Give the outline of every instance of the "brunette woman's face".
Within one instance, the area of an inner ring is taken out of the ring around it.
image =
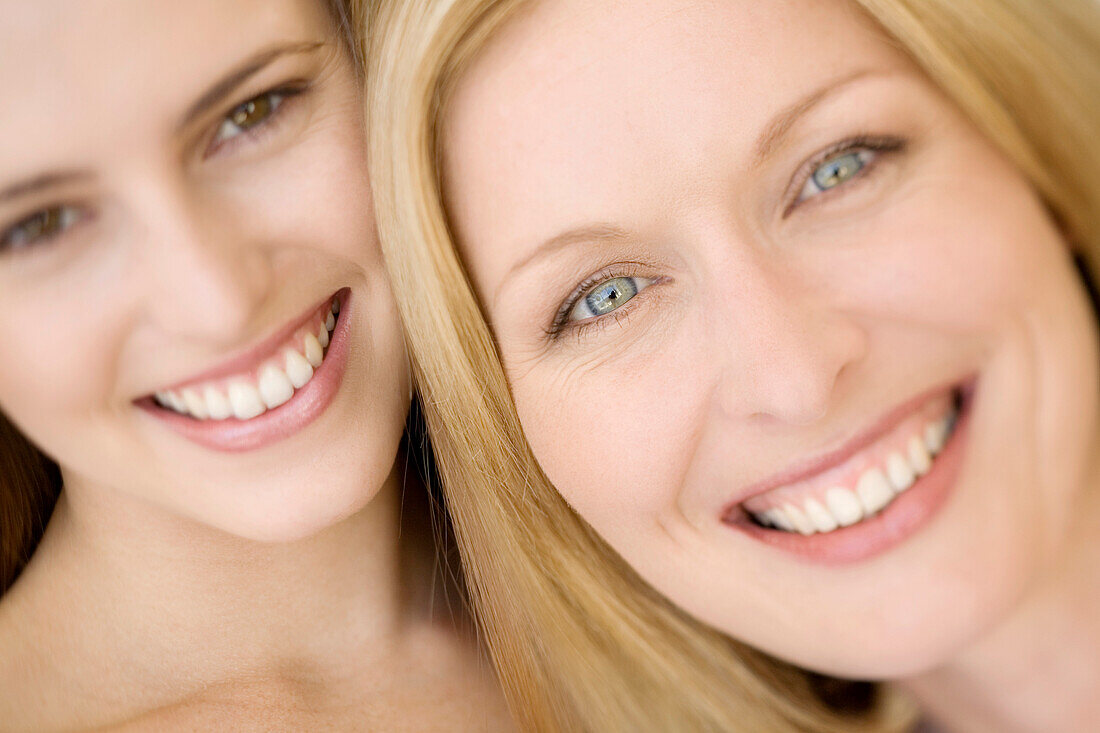
[[[943,661],[1007,611],[1037,578],[1037,568],[1060,540],[1081,477],[1098,407],[1095,323],[1065,242],[1027,181],[869,21],[844,2],[722,0],[604,2],[543,0],[508,21],[458,82],[443,128],[445,196],[460,248],[494,329],[524,430],[544,471],[571,505],[649,582],[695,616],[759,648],[807,667],[842,675],[886,677],[917,672]]]
[[[4,1],[0,41],[0,242],[0,409],[62,467],[67,486],[109,490],[246,538],[280,541],[305,536],[363,507],[391,473],[407,405],[407,377],[398,322],[374,233],[357,75],[322,3],[313,0],[93,0]]]

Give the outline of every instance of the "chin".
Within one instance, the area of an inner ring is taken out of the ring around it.
[[[342,482],[322,477],[312,484],[294,482],[292,486],[286,483],[249,494],[246,501],[208,508],[195,518],[201,522],[240,539],[267,544],[287,544],[309,539],[337,525],[367,507],[381,490],[382,481],[373,485],[366,481],[348,481],[346,473]]]
[[[823,664],[803,663],[806,668],[825,674],[842,678],[890,681],[895,681],[915,677],[943,666],[958,657],[981,632],[986,624],[956,624],[947,627],[929,628],[926,633],[915,633],[888,643],[868,644],[865,648],[870,654],[862,654],[859,658],[839,656]]]
[[[876,608],[874,616],[867,618],[847,635],[834,637],[841,641],[815,659],[792,660],[796,663],[819,672],[845,678],[880,680],[901,680],[918,676],[957,661],[976,645],[995,634],[1022,606],[1029,592],[1043,581],[1039,563],[1009,553],[1001,566],[987,562],[960,568],[959,577],[945,578],[943,582],[925,585],[921,591],[906,595],[895,604],[883,603]],[[975,574],[984,575],[985,581],[978,587],[966,579]]]

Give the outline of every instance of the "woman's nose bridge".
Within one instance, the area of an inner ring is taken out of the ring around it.
[[[713,324],[725,334],[713,341],[723,347],[720,394],[723,412],[742,417],[765,414],[790,423],[809,424],[825,415],[830,407],[836,382],[845,367],[862,357],[866,348],[866,336],[862,328],[840,307],[817,295],[804,279],[781,267],[769,267],[765,261],[741,262],[735,287],[722,288],[724,304],[718,311],[724,315]]]

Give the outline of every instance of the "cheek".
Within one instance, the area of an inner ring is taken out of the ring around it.
[[[1100,406],[1096,388],[1100,379],[1095,317],[1070,258],[1069,248],[1033,191],[1013,169],[991,156],[974,155],[966,164],[973,175],[931,178],[914,187],[895,218],[879,228],[862,254],[868,277],[845,280],[848,304],[880,323],[916,324],[925,332],[981,354],[982,389],[988,397],[990,454],[1000,457],[983,465],[987,472],[978,482],[1002,486],[998,502],[1007,503],[1010,486],[1020,511],[1003,513],[1003,520],[1018,522],[1003,534],[1040,555],[1059,541],[1072,506],[1071,495],[1081,484]]]
[[[614,545],[620,535],[628,536],[653,523],[655,516],[675,510],[683,478],[690,462],[709,383],[702,358],[693,358],[691,339],[685,335],[657,350],[625,348],[615,356],[584,364],[575,359],[548,357],[527,370],[509,369],[509,376],[524,432],[544,472],[571,506]]]
[[[296,259],[320,251],[361,264],[365,269],[381,268],[381,256],[377,241],[367,158],[366,136],[357,105],[348,102],[333,104],[321,117],[312,120],[300,143],[256,166],[242,168],[229,183],[233,218],[245,223],[247,239],[259,243],[279,243],[278,254],[283,260],[294,259],[293,267],[304,266]]]
[[[298,193],[302,198],[313,198],[312,205],[299,209],[309,213],[310,227],[319,227],[339,248],[339,253],[378,268],[382,265],[380,249],[377,244],[375,213],[373,209],[364,133],[359,125],[350,120],[335,122],[331,138],[312,155],[307,170],[311,175],[309,179],[302,179]]]
[[[1034,308],[1026,316],[1026,332],[1033,356],[1035,379],[1035,399],[1033,417],[1035,428],[1037,484],[1049,509],[1048,546],[1059,543],[1072,512],[1071,498],[1086,484],[1085,477],[1094,443],[1100,406],[1100,355],[1097,344],[1096,317],[1077,272],[1065,259],[1047,264],[1033,279],[1030,291]]]
[[[917,192],[919,199],[904,227],[913,231],[918,251],[928,251],[928,256],[915,258],[914,285],[927,293],[922,304],[943,321],[957,325],[962,331],[992,331],[1019,326],[1024,320],[1054,316],[1081,287],[1074,277],[1068,277],[1069,250],[1039,198],[1018,171],[984,141],[975,140],[960,149],[951,171],[961,166],[966,175],[948,171],[928,182]],[[935,212],[935,217],[921,217],[920,212]],[[1053,320],[1065,320],[1063,312]]]
[[[811,253],[809,267],[817,282],[824,283],[828,301],[840,308],[880,322],[893,321],[932,325],[938,330],[958,335],[995,331],[1014,318],[1034,300],[1035,274],[1047,271],[1060,254],[1045,218],[1030,192],[1006,191],[1013,203],[986,201],[986,192],[958,182],[930,180],[922,183],[904,193],[904,200],[870,224],[859,224],[851,231],[830,232],[828,241],[811,242],[804,248]],[[1004,216],[1009,205],[1026,213],[1016,218]],[[857,243],[838,252],[834,243],[847,241]]]
[[[1,304],[0,341],[8,345],[5,358],[0,361],[0,404],[8,417],[34,440],[48,450],[55,445],[78,437],[81,425],[94,415],[101,415],[111,408],[118,372],[117,358],[126,326],[109,300],[121,294],[105,295],[96,306],[90,308],[77,289],[58,286],[52,298],[34,297],[15,302],[7,299]]]

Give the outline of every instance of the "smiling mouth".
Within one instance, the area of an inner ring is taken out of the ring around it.
[[[919,401],[879,436],[856,451],[843,451],[844,459],[826,461],[826,467],[754,493],[727,511],[726,521],[735,524],[749,523],[759,531],[777,535],[828,535],[877,517],[933,470],[954,434],[961,414],[966,408],[972,386],[961,385]]]
[[[327,412],[340,390],[349,361],[351,330],[357,315],[350,289],[345,287],[249,350],[211,370],[135,401],[135,407],[181,436],[205,448],[225,452],[243,452],[263,448],[297,434]]]
[[[306,387],[324,362],[340,313],[340,297],[335,297],[315,311],[309,319],[271,351],[272,356],[265,359],[256,367],[227,376],[188,383],[173,389],[156,392],[152,400],[162,408],[199,421],[251,420],[290,401],[298,391]]]

